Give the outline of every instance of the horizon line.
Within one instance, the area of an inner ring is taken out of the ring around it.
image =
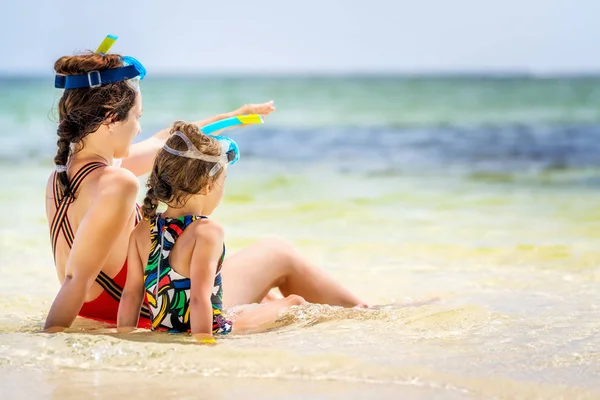
[[[387,77],[394,78],[475,78],[533,78],[549,79],[556,78],[593,78],[600,77],[600,70],[539,72],[522,69],[488,70],[458,70],[386,71],[382,70],[364,71],[307,70],[285,71],[232,70],[222,69],[223,70],[169,71],[161,71],[149,74],[150,77],[159,79],[214,78],[326,78],[356,78],[383,78]],[[0,71],[0,79],[40,79],[53,76],[54,72],[30,71],[25,72],[15,71]]]

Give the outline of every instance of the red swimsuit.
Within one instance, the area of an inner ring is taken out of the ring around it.
[[[79,316],[107,323],[116,324],[119,304],[119,300],[117,299],[105,289],[101,293],[97,298],[84,304],[78,314]],[[123,267],[118,274],[118,275],[111,279],[116,289],[119,290],[119,298],[126,281],[127,269],[127,263],[126,261]],[[138,323],[138,327],[150,329],[151,323],[149,319],[144,317],[143,310]],[[144,299],[144,306],[147,307],[146,299]]]
[[[117,275],[112,279],[101,270],[95,281],[103,288],[103,292],[94,300],[84,303],[78,315],[87,318],[109,323],[116,324],[120,298],[125,284],[127,272],[127,260]],[[55,254],[58,237],[62,230],[67,243],[71,248],[75,236],[67,216],[67,210],[73,200],[72,196],[62,197],[54,174],[54,197],[56,212],[51,225],[51,232],[52,249]],[[102,163],[94,162],[85,165],[75,174],[71,182],[71,193],[76,193],[85,177],[98,168],[106,165]],[[151,326],[146,298],[141,309],[138,327],[147,328]],[[136,224],[141,220],[140,207],[136,206]]]

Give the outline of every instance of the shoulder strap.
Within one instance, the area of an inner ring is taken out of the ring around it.
[[[225,243],[223,243],[223,246],[222,253],[217,265],[217,271],[216,269],[217,274],[221,271],[222,265],[223,262],[226,254],[226,250]]]
[[[165,270],[162,266],[170,266],[170,253],[175,245],[175,242],[188,226],[198,219],[207,218],[203,216],[188,215],[176,218],[164,218],[159,214],[157,214],[150,226],[151,230],[150,236],[151,242],[151,249],[148,260],[149,265],[157,265],[157,279],[160,280],[160,272]]]
[[[206,216],[187,215],[183,217],[163,219],[164,218],[157,217],[157,227],[160,235],[169,234],[166,238],[165,242],[170,242],[171,248],[174,243],[187,227],[197,220],[202,219],[206,219]]]
[[[135,220],[135,225],[142,221],[143,217],[142,218],[141,207],[140,208],[139,204],[136,203],[135,213],[136,211]]]
[[[57,185],[55,172],[53,179],[54,191],[54,201],[57,208],[55,215],[51,224],[50,232],[52,244],[53,254],[55,254],[59,233],[62,230],[68,245],[72,247],[74,238],[74,234],[67,216],[68,209],[74,198],[72,196],[64,197]],[[98,162],[93,162],[85,165],[75,174],[71,182],[72,188],[71,193],[76,193],[85,178],[96,169],[106,166],[105,164]]]

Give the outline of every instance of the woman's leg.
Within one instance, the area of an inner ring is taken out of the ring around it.
[[[232,333],[243,334],[256,333],[263,332],[273,327],[273,325],[284,311],[295,305],[300,305],[306,302],[302,297],[295,295],[290,295],[285,298],[273,300],[268,302],[247,308],[240,311],[234,319]]]
[[[271,301],[273,301],[281,299],[281,295],[276,292],[275,293],[276,288],[272,288],[262,300],[261,303],[265,303]]]
[[[324,271],[306,260],[288,243],[280,239],[267,239],[258,242],[235,254],[225,259],[221,272],[223,279],[223,306],[228,307],[261,302],[272,288],[277,287],[285,297],[293,294],[303,297],[307,302],[344,306],[344,307],[365,306],[363,302]]]

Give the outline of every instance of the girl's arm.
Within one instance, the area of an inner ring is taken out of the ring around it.
[[[144,297],[144,270],[147,263],[148,254],[144,257],[141,256],[137,238],[145,233],[148,237],[150,232],[148,224],[142,221],[131,234],[129,242],[127,262],[128,266],[126,282],[119,305],[117,323],[117,330],[120,332],[130,332],[137,327],[141,308]]]
[[[45,332],[54,332],[61,331],[71,325],[79,312],[85,300],[86,294],[90,287],[94,282],[120,234],[127,226],[134,208],[138,186],[137,179],[128,171],[119,168],[107,167],[102,170],[98,183],[99,189],[88,211],[79,226],[65,269],[65,278],[59,291],[51,307],[44,326]]]
[[[218,262],[222,254],[223,246],[223,228],[218,224],[210,220],[203,220],[194,226],[195,242],[191,257],[190,274],[191,283],[190,298],[190,313],[191,333],[197,340],[201,341],[212,338],[212,333],[213,313],[211,299]]]
[[[137,177],[150,171],[157,152],[164,144],[170,135],[171,127],[164,129],[147,139],[131,146],[129,156],[122,160],[121,166],[132,171]],[[261,104],[247,104],[234,111],[222,114],[206,119],[200,121],[194,122],[199,128],[224,119],[240,115],[249,114],[254,114],[267,115],[275,110],[272,101]]]

